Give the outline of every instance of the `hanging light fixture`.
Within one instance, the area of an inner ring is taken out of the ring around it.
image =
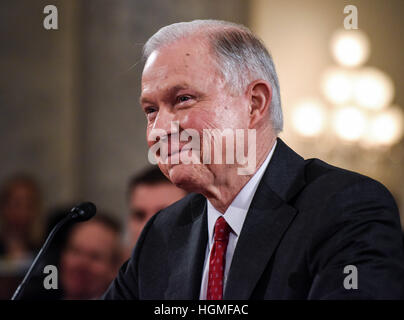
[[[300,102],[294,107],[292,115],[292,122],[294,130],[298,132],[301,135],[307,137],[313,137],[319,135],[323,130],[325,126],[326,114],[324,105],[319,100],[315,99],[305,99]]]
[[[333,67],[326,70],[323,76],[322,81],[322,90],[324,95],[330,103],[339,105],[349,103],[352,99],[353,95],[354,83],[354,78],[351,72],[342,68]]]
[[[303,100],[292,109],[292,124],[295,131],[300,135],[306,137],[317,137],[324,133],[329,119],[333,130],[327,130],[326,134],[333,132],[340,140],[354,142],[364,147],[390,146],[400,141],[404,133],[404,117],[403,112],[398,106],[390,107],[394,97],[394,84],[390,77],[382,71],[374,67],[362,67],[369,57],[370,51],[368,36],[360,30],[339,30],[334,33],[331,43],[332,53],[339,66],[330,67],[324,72],[321,83],[322,92],[330,108],[326,107],[321,100],[312,98]]]
[[[368,144],[375,146],[389,146],[394,144],[400,140],[403,135],[404,119],[403,112],[401,108],[397,106],[393,106],[388,109],[383,111],[376,114],[370,119],[368,128],[367,133],[365,136]]]
[[[359,106],[375,110],[379,110],[388,106],[392,101],[394,94],[394,86],[392,81],[389,76],[377,68],[371,67],[367,67],[357,71],[354,84],[355,83],[353,92],[355,101]]]
[[[354,106],[345,106],[337,109],[334,113],[333,120],[333,124],[335,132],[342,140],[349,141],[357,141],[361,138],[365,131],[367,121],[366,116],[363,111],[358,108]]]
[[[331,44],[331,50],[334,58],[337,62],[339,64],[346,67],[356,67],[361,65],[365,63],[368,58],[370,53],[368,36],[365,33],[358,29],[359,30],[337,30],[332,37]]]

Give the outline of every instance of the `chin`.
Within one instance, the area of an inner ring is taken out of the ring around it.
[[[200,184],[203,178],[200,174],[201,170],[197,165],[189,164],[179,164],[175,165],[169,169],[169,177],[172,183],[176,185],[176,186],[189,192],[198,192],[200,188]]]

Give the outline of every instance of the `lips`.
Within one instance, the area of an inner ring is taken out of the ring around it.
[[[171,146],[168,146],[166,150],[168,149],[167,153],[166,151],[166,156],[160,149],[160,154],[158,155],[162,163],[168,164],[177,164],[182,163],[181,158],[182,156],[186,156],[186,154],[181,156],[181,153],[187,152],[192,151],[190,152],[196,151],[195,149],[188,145],[184,145],[180,148],[177,148],[177,145],[176,147],[171,149]],[[190,155],[189,153],[188,157],[192,157],[191,153]]]
[[[184,147],[178,150],[174,150],[170,152],[169,150],[168,155],[168,157],[170,157],[182,152],[189,151],[187,150],[192,150],[192,148],[188,147]]]

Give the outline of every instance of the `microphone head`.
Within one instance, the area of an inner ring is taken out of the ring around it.
[[[96,213],[96,206],[91,202],[84,202],[80,204],[71,209],[70,216],[73,219],[77,221],[86,221],[92,218]]]

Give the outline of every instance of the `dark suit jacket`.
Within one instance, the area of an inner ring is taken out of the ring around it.
[[[329,165],[317,159],[305,160],[288,147],[282,140],[278,139],[278,143],[269,165],[260,182],[245,220],[233,257],[223,299],[395,299],[404,297],[404,259],[401,229],[397,207],[391,195],[383,185],[367,177]],[[130,259],[121,268],[118,276],[104,295],[104,299],[198,299],[208,235],[207,226],[206,199],[200,194],[190,194],[178,202],[154,215],[144,229]],[[344,275],[344,268],[349,265],[356,266],[358,289],[345,289],[344,278],[353,276],[352,271]]]

